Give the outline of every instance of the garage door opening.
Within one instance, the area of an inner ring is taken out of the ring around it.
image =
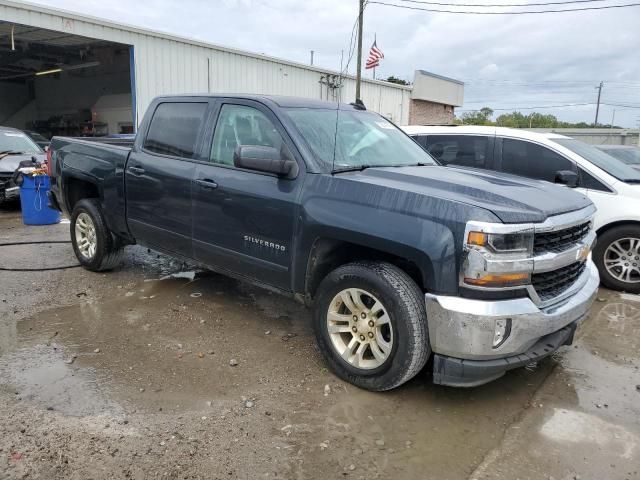
[[[133,73],[133,47],[71,34],[0,21],[0,126],[7,126],[37,133],[48,139],[55,135],[93,137],[135,133],[135,85]]]

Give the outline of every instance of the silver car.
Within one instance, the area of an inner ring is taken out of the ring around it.
[[[612,156],[622,161],[626,164],[640,171],[640,147],[625,145],[594,145],[599,149]]]
[[[7,127],[0,127],[0,202],[18,196],[19,192],[19,188],[12,182],[12,177],[20,162],[31,159],[35,157],[38,162],[43,162],[45,157],[43,150],[23,132],[19,130]]]

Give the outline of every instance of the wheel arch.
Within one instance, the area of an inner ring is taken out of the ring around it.
[[[328,237],[317,237],[313,243],[308,256],[304,280],[304,294],[306,302],[311,302],[315,296],[319,284],[328,273],[342,265],[359,260],[375,260],[387,262],[396,266],[406,273],[421,289],[425,290],[433,277],[432,265],[425,256],[419,260],[405,257],[390,251],[381,250],[357,243]]]
[[[69,213],[71,213],[79,200],[90,198],[95,198],[101,201],[102,197],[100,188],[98,184],[94,179],[76,175],[63,177],[64,187],[64,203]]]
[[[617,227],[624,226],[633,226],[640,227],[640,221],[634,220],[621,220],[606,224],[600,227],[596,232],[598,236],[599,236],[612,229]]]

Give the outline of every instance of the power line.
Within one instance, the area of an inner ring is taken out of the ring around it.
[[[357,15],[351,33],[349,46],[348,53],[348,57],[347,62],[344,68],[341,72],[341,76],[348,72],[348,68],[352,59],[356,44],[354,41],[354,35],[356,30],[357,24],[358,26],[359,15]],[[370,1],[366,0],[364,3],[364,9]]]
[[[599,10],[640,6],[640,3],[635,3],[619,5],[612,5],[592,7],[585,7],[560,10],[519,11],[494,12],[463,11],[436,9],[404,5],[400,5],[371,0],[366,3],[381,5],[398,8],[423,11],[438,13],[463,14],[476,15],[520,15],[535,14],[558,13],[595,10]],[[457,6],[454,4],[449,4],[449,6]]]
[[[536,109],[557,108],[566,107],[595,105],[595,102],[591,102],[589,103],[577,103],[554,105],[537,106],[529,107],[520,107],[498,108],[491,108],[492,110],[497,111],[504,111],[527,110]],[[460,109],[457,111],[480,111],[480,109]]]
[[[575,103],[552,105],[548,105],[527,107],[523,107],[491,108],[491,110],[496,111],[509,111],[528,110],[539,109],[558,108],[580,106],[587,106],[596,105],[596,102],[588,102],[586,103]],[[640,106],[611,103],[603,102],[599,102],[603,105],[611,106],[630,109],[640,109]],[[482,110],[480,109],[466,109],[458,109],[455,111],[462,112],[474,112]]]
[[[420,0],[394,0],[397,1],[418,4],[422,4],[444,6],[476,7],[480,8],[485,7],[522,7],[541,6],[558,5],[575,4],[590,3],[606,1],[607,0],[574,0],[550,2],[534,3],[504,4],[481,4],[451,3],[439,2]]]

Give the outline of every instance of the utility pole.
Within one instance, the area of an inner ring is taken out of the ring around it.
[[[599,110],[600,104],[601,94],[603,86],[603,82],[601,81],[598,87],[595,88],[599,90],[598,91],[597,104],[595,118],[595,122],[594,127],[596,127],[597,129],[598,121]]]
[[[313,66],[314,62],[314,50],[311,50],[310,53],[310,65]]]
[[[361,75],[362,57],[362,40],[363,26],[364,0],[359,0],[358,34],[357,55],[356,85],[356,100],[360,100]]]

